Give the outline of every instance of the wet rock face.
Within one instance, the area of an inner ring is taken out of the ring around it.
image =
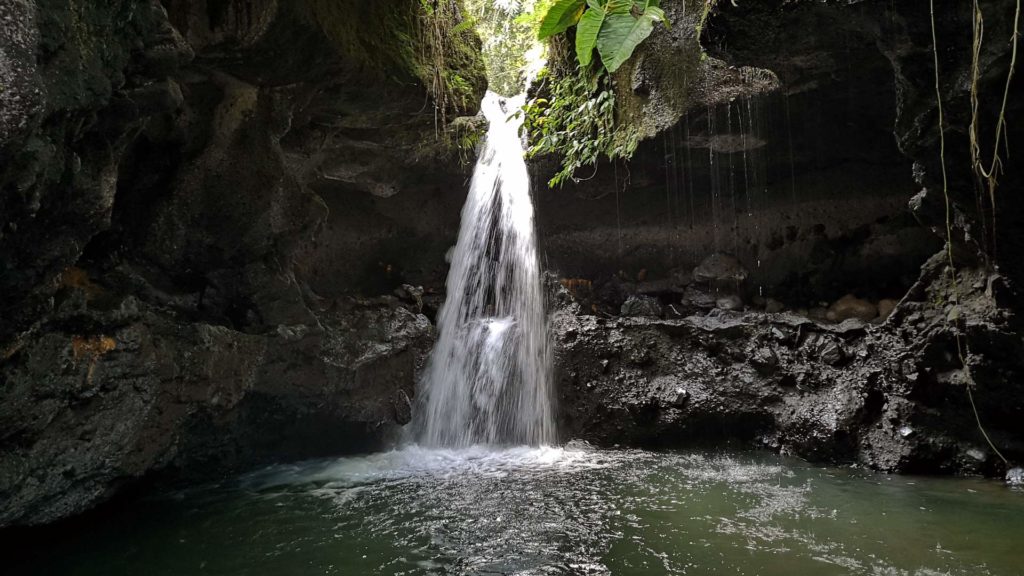
[[[14,336],[30,327],[48,307],[60,273],[77,260],[87,242],[108,225],[117,184],[118,165],[124,150],[149,117],[176,109],[181,97],[173,82],[166,80],[166,68],[186,63],[192,54],[179,37],[166,33],[167,17],[159,3],[130,1],[75,4],[42,1],[5,3],[0,16],[5,23],[0,38],[0,79],[4,86],[0,100],[0,301],[0,350],[8,350]],[[109,26],[108,22],[124,22],[120,27]]]
[[[211,2],[139,0],[73,3],[38,0],[0,5],[0,282],[0,525],[44,523],[89,509],[139,478],[202,478],[262,462],[373,448],[408,420],[417,372],[434,336],[422,304],[444,287],[444,251],[453,243],[470,164],[450,144],[438,119],[474,115],[485,84],[478,41],[470,30],[445,40],[446,60],[465,81],[459,103],[435,114],[415,59],[433,48],[407,42],[424,42],[415,0],[372,2]],[[405,301],[380,297],[404,285]]]
[[[945,210],[936,99],[932,23],[928,4],[888,4],[881,0],[857,2],[762,2],[748,8],[723,4],[709,24],[706,43],[717,56],[738,65],[757,66],[775,70],[793,101],[814,94],[814,105],[845,115],[849,97],[858,102],[852,123],[878,123],[890,129],[900,154],[913,162],[914,192],[911,208],[916,219],[939,236],[946,237]],[[945,169],[954,221],[952,232],[956,257],[965,267],[998,259],[1001,270],[1017,285],[1024,281],[1024,266],[1020,258],[999,258],[998,254],[1016,253],[1021,245],[1020,222],[1024,222],[1024,204],[1019,195],[1010,195],[996,206],[997,217],[1009,225],[1000,230],[987,222],[989,209],[977,195],[989,193],[973,173],[967,135],[971,130],[971,83],[962,80],[973,76],[972,6],[953,2],[936,1],[934,21],[938,43],[939,83],[946,125]],[[1014,0],[984,0],[976,3],[984,18],[983,40],[978,48],[976,127],[985,156],[991,162],[992,144],[1006,86],[1015,8]],[[1018,164],[1006,166],[999,178],[1001,190],[1019,189],[1024,182],[1024,170]],[[1014,81],[1006,105],[1006,118],[1019,117],[1023,111],[1019,79]],[[829,75],[839,73],[851,77],[845,94],[829,89]],[[839,147],[856,128],[829,131],[831,144]],[[793,39],[785,30],[829,30],[828,34],[802,34]],[[1011,138],[1022,131],[1019,121],[1005,127]],[[889,149],[889,142],[874,141],[873,150]],[[858,146],[850,156],[868,153],[868,146]],[[836,43],[840,42],[847,48],[837,51]]]
[[[700,445],[732,440],[822,462],[855,463],[885,471],[1004,474],[1003,463],[990,451],[977,430],[961,379],[949,356],[950,335],[941,318],[945,311],[934,307],[924,296],[903,302],[888,323],[878,326],[853,319],[833,326],[789,313],[768,314],[717,310],[675,319],[605,318],[579,314],[578,308],[565,307],[554,315],[559,401],[565,436],[606,444],[635,444],[659,447]],[[1000,384],[990,383],[984,389],[986,429],[1012,462],[1024,457],[1024,443],[1014,422],[1024,414],[1024,406],[1007,379]],[[1013,375],[1021,369],[1020,362],[1010,363],[1001,355],[984,357],[1008,346],[1023,352],[1009,325],[979,318],[975,329],[989,344],[971,367],[975,378],[1000,367]],[[979,307],[985,296],[976,293],[966,297]]]
[[[266,334],[252,334],[201,322],[186,324],[174,321],[149,304],[128,297],[102,313],[89,306],[86,295],[72,289],[54,320],[62,325],[22,348],[17,361],[0,365],[4,385],[0,424],[0,525],[48,523],[96,505],[120,486],[158,470],[175,470],[181,477],[198,479],[263,462],[374,449],[396,422],[406,421],[414,382],[433,341],[430,321],[388,299],[372,302],[338,301],[314,311],[309,323],[281,325]]]
[[[1022,415],[1020,339],[1024,259],[1019,258],[1024,210],[1021,163],[1007,167],[1001,178],[995,230],[973,174],[966,136],[970,131],[971,5],[936,2],[941,89],[946,115],[946,155],[953,220],[951,243],[961,285],[951,287],[943,245],[947,232],[941,175],[930,16],[926,3],[779,0],[753,3],[719,3],[701,38],[711,61],[726,63],[737,71],[767,70],[776,80],[771,90],[736,82],[727,100],[666,100],[662,97],[703,72],[685,57],[670,63],[645,53],[633,63],[628,100],[635,110],[654,102],[653,136],[640,145],[631,163],[601,164],[583,183],[537,196],[538,226],[549,264],[561,275],[590,283],[597,301],[584,308],[613,315],[623,301],[640,292],[640,283],[622,282],[643,270],[649,283],[667,283],[679,272],[703,268],[709,258],[729,253],[749,272],[743,280],[715,286],[714,274],[700,272],[679,294],[665,289],[655,294],[665,307],[664,320],[559,315],[560,381],[568,433],[609,443],[677,444],[729,436],[815,459],[859,462],[883,470],[1004,473],[977,429],[965,388],[971,385],[985,426],[1019,462],[1022,438],[1015,420]],[[988,152],[1007,76],[1014,2],[984,0],[985,40],[979,53],[979,125]],[[1006,114],[1023,114],[1019,73],[1011,88]],[[677,42],[655,31],[648,45],[667,55]],[[539,180],[551,170],[540,160],[531,165]],[[1006,130],[1020,138],[1020,121]],[[970,350],[962,365],[958,344]],[[677,390],[687,391],[687,402],[679,403]]]

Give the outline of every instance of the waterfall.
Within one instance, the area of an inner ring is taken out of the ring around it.
[[[461,225],[447,280],[447,296],[437,320],[439,335],[419,387],[419,398],[413,424],[419,443],[430,446],[462,447],[474,444],[551,444],[555,439],[551,393],[551,351],[542,288],[528,172],[518,131],[520,121],[507,117],[521,106],[523,96],[506,100],[489,91],[481,105],[490,125],[461,216]]]

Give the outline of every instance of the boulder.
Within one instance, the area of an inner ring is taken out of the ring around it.
[[[741,310],[743,307],[742,299],[738,296],[733,294],[720,297],[715,302],[717,308],[724,310]]]
[[[702,261],[693,271],[692,275],[695,282],[710,284],[726,282],[742,282],[748,275],[748,271],[735,256],[722,253],[713,253]]]
[[[712,295],[705,291],[699,289],[689,285],[684,291],[681,302],[685,306],[690,306],[700,308],[712,308],[716,306],[716,300]]]
[[[878,310],[878,321],[884,321],[889,317],[897,305],[897,301],[892,299],[883,299],[878,302],[877,308]]]
[[[826,313],[826,318],[828,321],[838,323],[848,319],[855,318],[867,322],[875,318],[878,314],[878,310],[875,305],[865,300],[858,298],[851,294],[847,294],[832,304],[828,309]]]
[[[812,320],[819,322],[824,322],[828,320],[827,316],[828,312],[826,308],[819,306],[817,307],[813,307],[808,310],[806,316]]]
[[[661,317],[663,312],[661,304],[654,298],[647,296],[631,296],[622,304],[620,312],[622,316],[639,317]]]

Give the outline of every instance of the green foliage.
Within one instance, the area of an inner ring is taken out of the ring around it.
[[[576,25],[576,54],[581,66],[589,66],[592,61],[593,50],[596,46],[604,67],[608,72],[614,72],[630,57],[637,46],[650,35],[655,23],[662,22],[668,25],[664,12],[660,7],[660,0],[586,0],[586,6],[583,0],[557,0],[542,18],[538,32],[538,38],[545,39],[568,30],[572,26]]]
[[[462,0],[420,0],[416,15],[417,33],[414,40],[405,40],[404,44],[419,47],[419,52],[413,59],[417,64],[417,77],[423,81],[432,98],[438,126],[448,125],[449,115],[457,115],[474,108],[483,90],[484,74],[478,52],[472,21],[463,17]]]
[[[606,17],[606,13],[603,7],[595,5],[582,16],[577,26],[575,48],[578,61],[581,67],[588,67],[592,60],[593,51],[597,44],[599,33]]]
[[[475,160],[477,149],[486,132],[487,122],[480,117],[468,117],[464,116],[454,120],[447,128],[447,137],[452,146],[451,150],[457,152],[460,164],[467,166]]]
[[[530,157],[548,154],[560,154],[562,159],[561,169],[548,183],[553,189],[568,180],[579,181],[576,172],[584,166],[595,165],[602,154],[612,159],[632,156],[637,144],[635,135],[617,128],[615,121],[615,95],[608,75],[597,75],[584,69],[578,69],[575,74],[552,81],[545,73],[540,80],[548,85],[550,98],[535,97],[522,108],[525,115],[523,126],[530,136],[531,148],[527,151]]]
[[[487,68],[489,89],[504,96],[512,96],[524,91],[525,77],[523,71],[528,66],[527,56],[534,48],[539,53],[540,47],[536,38],[540,22],[538,14],[547,10],[551,0],[520,0],[516,2],[497,2],[493,0],[464,0],[468,15],[474,22],[483,43],[482,52]]]
[[[550,37],[564,32],[579,21],[586,7],[586,2],[582,0],[556,0],[549,8],[540,22],[537,36],[539,40],[544,40]]]
[[[660,0],[649,0],[633,2],[631,8],[625,8],[625,12],[612,10],[612,5],[617,0],[609,0],[607,14],[597,37],[597,48],[606,69],[610,72],[614,72],[630,57],[637,46],[650,35],[656,22],[667,22],[663,11],[658,5]],[[639,14],[632,13],[636,8]]]
[[[579,66],[575,69],[556,75],[545,74],[537,93],[545,95],[532,98],[523,108],[525,115],[523,127],[531,141],[530,156],[554,154],[561,157],[561,169],[548,183],[555,188],[568,180],[578,181],[577,172],[585,166],[595,166],[602,155],[610,159],[629,158],[635,151],[639,138],[637,130],[616,122],[616,101],[611,74],[617,70],[631,57],[637,46],[649,36],[656,22],[668,23],[659,0],[555,0],[541,17],[537,29],[538,38],[554,42],[557,36],[575,26],[575,53]],[[594,51],[600,56],[601,65],[595,69]]]
[[[701,14],[695,29],[696,36],[699,38],[702,34],[703,28],[706,23],[708,18],[720,0],[704,0]],[[732,0],[734,6],[736,0]]]

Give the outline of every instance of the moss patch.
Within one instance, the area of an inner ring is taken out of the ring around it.
[[[479,39],[471,27],[463,24],[461,1],[454,0],[380,0],[373,2],[358,2],[354,0],[305,0],[312,18],[347,60],[367,70],[401,82],[414,81],[425,86],[442,109],[444,116],[475,110],[486,88],[486,76]]]

